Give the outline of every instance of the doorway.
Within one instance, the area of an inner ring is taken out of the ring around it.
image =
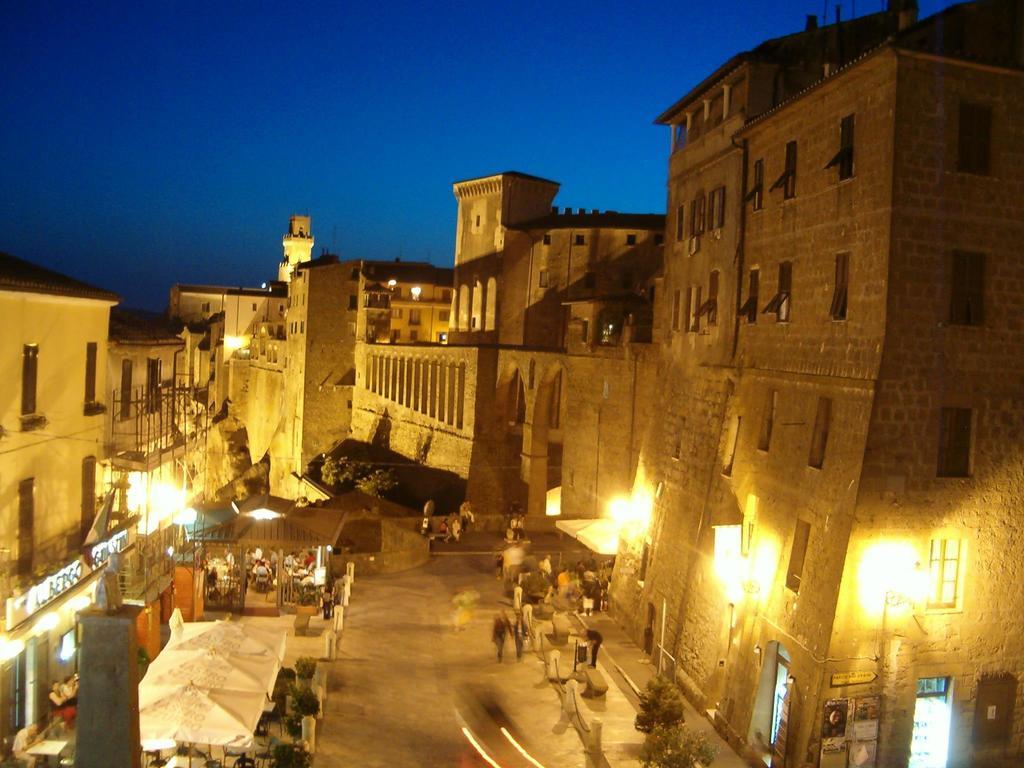
[[[790,701],[789,693],[791,688],[790,675],[791,659],[788,650],[777,641],[770,641],[761,653],[762,658],[760,675],[747,739],[766,766],[783,764],[786,746]]]
[[[947,677],[918,678],[914,717],[914,721],[909,768],[946,768],[947,763],[952,709],[951,704],[951,678]]]
[[[656,610],[653,603],[648,603],[647,618],[643,636],[644,644],[644,652],[649,656],[653,653],[654,647],[654,631],[656,620]]]

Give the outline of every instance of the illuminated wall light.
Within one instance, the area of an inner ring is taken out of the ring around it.
[[[25,643],[23,639],[10,640],[6,638],[0,641],[0,661],[6,661],[15,657],[24,651],[25,647]]]
[[[422,290],[420,286],[413,286],[410,291],[413,299],[415,300],[419,300]]]
[[[196,522],[198,515],[197,511],[192,506],[184,509],[173,517],[173,523],[176,525],[192,525]]]
[[[397,285],[397,281],[395,279],[392,279],[388,280],[387,284],[389,288],[393,288]]]
[[[928,593],[927,572],[921,567],[918,551],[911,542],[904,540],[875,541],[864,549],[857,572],[857,592],[861,608],[865,615],[877,618],[888,608],[911,605],[925,599]]]
[[[89,596],[83,595],[78,595],[70,600],[67,605],[67,607],[72,613],[76,613],[86,609],[90,606],[92,602]]]
[[[36,621],[33,627],[33,634],[39,634],[51,631],[57,627],[59,622],[59,617],[56,612],[52,611],[46,613]]]

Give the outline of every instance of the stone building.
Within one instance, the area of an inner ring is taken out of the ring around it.
[[[0,643],[0,741],[12,737],[18,728],[49,716],[49,684],[75,671],[76,612],[89,604],[96,581],[83,557],[83,545],[98,511],[99,465],[104,457],[104,412],[108,409],[107,331],[110,308],[119,301],[117,295],[6,254],[0,254],[0,318],[6,331],[0,344],[0,360],[7,375],[0,380],[0,541],[0,598],[6,602]]]
[[[1024,5],[1011,0],[962,4],[917,23],[914,4],[891,2],[886,11],[772,40],[729,60],[658,118],[670,128],[668,251],[655,311],[660,369],[637,470],[634,499],[653,508],[652,525],[623,545],[614,580],[614,609],[635,635],[728,735],[774,765],[1010,765],[1020,762],[1024,719],[1017,680],[1024,672],[1013,618],[1021,612],[1013,585],[1014,493],[1021,486],[1021,352],[1014,333],[1023,299],[1015,244],[1024,233],[1024,191],[1018,179],[1024,89],[1021,78]]]
[[[660,269],[664,216],[552,209],[559,184],[516,171],[454,183],[457,213],[452,326],[447,347],[358,344],[352,431],[356,438],[387,447],[423,463],[456,472],[467,480],[467,496],[481,511],[502,512],[515,501],[533,515],[558,514],[562,508],[576,515],[596,516],[601,512],[602,498],[629,492],[641,434],[637,411],[639,392],[653,379],[654,359],[649,353],[653,324],[652,300]]]

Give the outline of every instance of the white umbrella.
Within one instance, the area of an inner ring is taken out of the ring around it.
[[[251,743],[255,729],[263,710],[264,694],[257,691],[216,690],[202,689],[190,683],[177,686],[140,685],[139,694],[140,718],[140,736],[142,741],[169,739],[186,743],[244,747]]]
[[[273,654],[280,662],[284,660],[286,637],[286,630],[258,627],[237,622],[216,621],[184,623],[178,636],[172,636],[166,649],[183,650],[202,650],[213,649],[234,654],[253,655]]]
[[[229,653],[214,649],[198,650],[184,650],[179,647],[165,649],[149,666],[142,684],[160,687],[175,686],[190,682],[201,689],[224,689],[250,691],[272,694],[280,663],[276,656],[269,653],[248,655]]]

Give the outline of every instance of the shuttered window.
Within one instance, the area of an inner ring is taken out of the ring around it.
[[[830,311],[831,320],[845,320],[847,316],[849,257],[849,253],[840,253],[835,256],[835,276],[834,291]]]
[[[21,415],[31,415],[37,413],[37,386],[39,345],[33,344],[28,344],[23,346],[22,389]]]
[[[937,476],[942,477],[969,477],[971,468],[971,450],[972,410],[960,408],[942,408],[940,415],[939,444]]]
[[[818,401],[816,414],[808,463],[812,467],[820,469],[822,467],[829,435],[831,416],[831,400],[821,396]]]
[[[122,361],[121,372],[120,401],[119,415],[121,419],[128,419],[131,414],[131,404],[133,381],[133,365],[131,360],[126,359]]]
[[[34,539],[34,477],[19,481],[18,552],[17,566],[19,575],[29,575],[32,570]]]
[[[747,323],[754,324],[756,321],[758,311],[759,293],[759,269],[752,269],[749,271],[748,284],[748,296],[746,300],[740,308],[739,315],[745,318]]]
[[[96,457],[90,456],[83,459],[82,466],[81,519],[81,538],[83,543],[86,536],[93,523],[96,513]]]
[[[161,397],[160,385],[161,381],[161,362],[159,358],[151,358],[147,360],[147,379],[146,392],[147,412],[154,413],[160,409]]]
[[[984,305],[983,301],[984,289],[985,255],[980,253],[954,252],[952,257],[951,286],[950,323],[956,325],[982,325],[984,321]]]
[[[961,102],[959,112],[958,155],[958,168],[960,172],[987,176],[990,172],[991,128],[992,119],[991,106]]]
[[[840,123],[840,134],[839,149],[826,166],[826,169],[834,167],[838,168],[838,176],[840,181],[854,177],[854,114],[843,117]]]
[[[802,572],[804,565],[810,533],[810,523],[799,519],[796,524],[787,574],[786,587],[795,592],[799,592],[802,580]]]
[[[759,437],[758,448],[763,451],[769,451],[776,412],[778,396],[777,390],[771,389],[767,392],[762,416],[761,427]]]
[[[85,394],[85,403],[92,403],[96,402],[96,376],[97,354],[97,342],[88,342],[86,350]]]
[[[778,272],[778,285],[777,292],[765,307],[763,313],[767,314],[771,313],[776,314],[776,322],[788,322],[790,315],[792,272],[792,263],[787,261],[779,263]]]

